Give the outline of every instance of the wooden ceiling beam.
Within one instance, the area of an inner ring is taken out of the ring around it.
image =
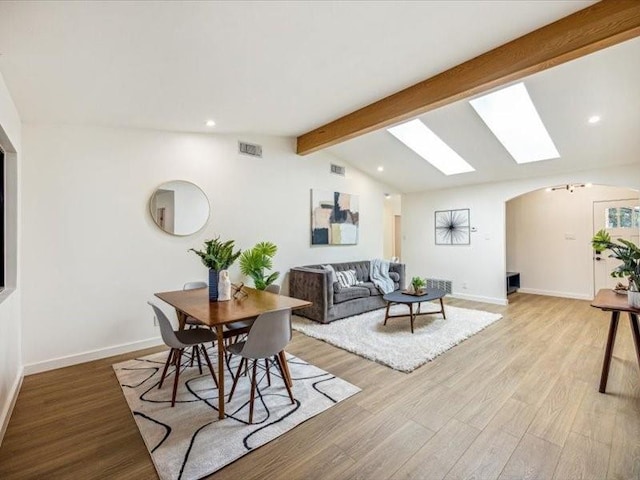
[[[362,135],[415,117],[429,111],[546,69],[622,42],[640,35],[640,0],[603,0],[602,1],[536,30],[452,68],[297,137],[297,154],[305,155]]]

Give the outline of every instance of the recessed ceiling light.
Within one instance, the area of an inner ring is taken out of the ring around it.
[[[550,187],[549,187],[544,190],[547,192],[551,192],[553,189]]]
[[[205,123],[207,127],[214,127],[216,124],[214,120],[207,120],[206,123]]]
[[[377,169],[378,172],[380,172],[384,171],[384,167],[382,166],[378,166]]]
[[[588,123],[592,124],[596,124],[597,123],[601,120],[601,117],[597,115],[593,115],[588,118]]]
[[[560,156],[529,95],[524,83],[519,83],[469,101],[480,117],[517,163],[526,163],[559,158]]]
[[[384,194],[385,198],[386,199],[390,199],[391,197],[392,196],[388,193],[386,193]]]
[[[390,133],[423,158],[446,175],[451,175],[475,171],[476,170],[423,123],[419,118],[388,129],[389,134]]]
[[[585,187],[590,188],[594,185],[591,183],[587,183],[586,182]]]

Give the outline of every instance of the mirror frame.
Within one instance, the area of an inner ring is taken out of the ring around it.
[[[177,180],[170,180],[163,182],[157,186],[155,188],[149,198],[148,205],[149,213],[153,222],[159,230],[169,235],[179,237],[184,237],[196,234],[205,228],[211,217],[211,204],[207,195],[202,188],[201,188],[196,184],[187,180],[175,179]],[[168,184],[172,184],[177,182],[191,185],[201,192],[207,204],[207,216],[200,227],[195,231],[188,233],[177,233],[168,231],[161,227],[156,218],[155,212],[153,210],[154,199],[158,193],[158,191],[163,189],[162,187]]]

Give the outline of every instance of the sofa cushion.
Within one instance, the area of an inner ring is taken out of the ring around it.
[[[334,302],[335,304],[354,299],[366,297],[370,297],[370,292],[369,288],[360,286],[354,286],[352,287],[344,287],[339,290],[339,292],[334,294]]]
[[[332,265],[336,271],[355,270],[358,280],[364,282],[369,281],[369,269],[370,261],[358,261],[356,262],[334,263]]]
[[[396,272],[389,272],[389,276],[394,282],[394,284],[399,282],[400,278],[400,275]]]
[[[368,288],[371,296],[382,295],[382,292],[371,282],[364,282],[358,285],[359,286]]]

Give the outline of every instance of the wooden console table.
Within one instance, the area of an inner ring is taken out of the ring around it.
[[[613,350],[616,336],[620,313],[624,311],[628,313],[637,359],[640,367],[640,331],[638,321],[638,314],[640,314],[640,309],[631,308],[628,304],[627,296],[616,294],[613,290],[607,289],[603,289],[598,292],[591,305],[602,310],[611,312],[611,317],[609,331],[603,363],[599,392],[605,393]]]

